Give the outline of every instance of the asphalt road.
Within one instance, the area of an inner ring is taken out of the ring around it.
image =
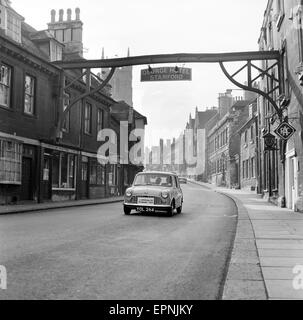
[[[6,267],[8,275],[7,290],[0,290],[0,299],[72,299],[131,300],[207,300],[220,299],[223,281],[225,276],[237,222],[237,211],[233,202],[226,197],[192,184],[182,186],[185,199],[183,214],[172,217],[157,215],[140,215],[124,216],[121,203],[31,213],[0,216],[0,264]]]

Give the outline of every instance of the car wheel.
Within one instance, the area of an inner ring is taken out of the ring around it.
[[[182,205],[178,208],[177,209],[177,214],[181,214],[182,212]]]
[[[130,209],[126,207],[124,207],[124,211],[125,215],[130,215],[131,213],[131,209]]]
[[[174,205],[172,202],[171,206],[168,211],[168,215],[169,217],[173,217],[174,215]]]

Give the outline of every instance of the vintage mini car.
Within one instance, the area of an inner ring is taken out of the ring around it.
[[[132,210],[136,210],[138,212],[152,213],[157,212],[165,212],[172,217],[176,211],[180,215],[182,211],[183,201],[183,195],[177,175],[173,173],[161,172],[143,172],[136,175],[132,186],[126,190],[124,198],[124,212],[126,215],[130,215]]]

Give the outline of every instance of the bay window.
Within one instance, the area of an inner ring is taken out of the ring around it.
[[[0,139],[0,184],[16,184],[21,185],[22,175],[21,176],[22,170],[22,144],[18,142],[8,140]]]
[[[54,189],[75,189],[75,182],[76,160],[76,156],[74,155],[63,152],[55,152],[53,154],[52,177],[52,185]]]

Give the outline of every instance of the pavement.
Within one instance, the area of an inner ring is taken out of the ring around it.
[[[118,202],[122,202],[124,197],[113,197],[113,198],[82,200],[55,202],[36,203],[32,203],[13,205],[0,205],[0,215],[31,212],[40,211],[55,209],[66,208],[77,207],[90,206],[102,204],[106,204]]]
[[[215,187],[209,184],[194,182],[214,191],[225,195],[231,198],[236,204],[238,208],[238,223],[236,235],[228,272],[224,288],[223,299],[228,300],[303,300],[303,215],[288,209],[280,208],[269,202],[263,199],[255,193],[241,190],[234,190]]]

